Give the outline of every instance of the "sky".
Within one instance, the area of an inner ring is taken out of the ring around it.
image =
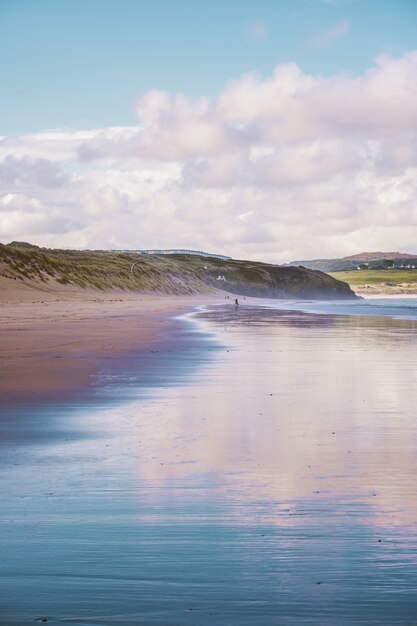
[[[278,263],[292,260],[349,255],[365,250],[417,251],[417,0],[255,0],[0,0],[0,241],[24,240],[47,247],[102,248],[192,248]]]

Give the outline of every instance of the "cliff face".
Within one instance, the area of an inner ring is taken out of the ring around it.
[[[319,271],[314,271],[298,267],[285,267],[250,261],[230,260],[184,255],[157,256],[101,251],[81,251],[48,249],[17,245],[0,245],[0,273],[5,277],[43,288],[49,289],[58,284],[94,288],[101,290],[118,288],[126,290],[177,294],[202,293],[218,289],[232,294],[274,298],[313,298],[317,299],[356,298],[355,294],[347,284]]]
[[[275,298],[292,298],[296,297],[320,299],[352,298],[356,297],[348,284],[337,280],[323,272],[310,270],[298,267],[283,267],[257,262],[237,260],[222,261],[206,259],[202,265],[204,269],[198,268],[199,279],[217,288],[237,294],[260,297]],[[225,280],[218,280],[219,275]],[[181,258],[180,262],[184,262]]]

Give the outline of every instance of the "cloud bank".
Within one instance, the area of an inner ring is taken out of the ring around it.
[[[327,78],[305,74],[293,63],[279,65],[267,79],[250,73],[226,84],[216,98],[191,99],[185,95],[152,90],[141,95],[137,102],[138,126],[84,130],[57,130],[0,138],[0,240],[25,239],[41,245],[108,248],[187,247],[228,253],[236,257],[257,258],[273,262],[312,257],[338,256],[368,249],[417,250],[417,50],[398,58],[380,56],[366,73],[356,78],[340,75]]]

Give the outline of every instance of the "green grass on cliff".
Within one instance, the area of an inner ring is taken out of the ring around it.
[[[364,285],[378,285],[385,284],[391,286],[395,286],[403,284],[417,283],[417,270],[409,269],[401,269],[397,270],[387,269],[383,269],[379,270],[364,270],[342,271],[328,273],[333,277],[339,280],[346,282],[354,288]]]
[[[192,286],[185,271],[181,277],[176,275],[171,264],[163,258],[102,251],[84,251],[45,249],[15,246],[4,246],[0,244],[0,260],[17,278],[35,280],[46,283],[53,279],[62,284],[72,284],[83,288],[90,287],[102,290],[114,288],[142,291],[158,291],[172,293],[188,293],[207,290],[207,286],[194,279]],[[132,264],[138,262],[134,267],[132,273]]]
[[[53,285],[55,281],[65,285],[76,285],[83,288],[90,287],[102,290],[117,288],[128,290],[177,294],[201,293],[220,289],[234,294],[264,297],[296,297],[325,298],[354,297],[348,286],[321,272],[295,267],[284,267],[251,261],[226,260],[188,255],[150,255],[100,251],[82,251],[39,248],[28,244],[15,243],[11,245],[0,245],[0,273],[25,281],[34,281],[39,284]],[[224,276],[226,281],[217,281],[218,275]]]

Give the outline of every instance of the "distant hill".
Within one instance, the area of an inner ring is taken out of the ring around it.
[[[358,254],[340,258],[332,259],[323,259],[303,260],[291,262],[286,266],[293,266],[304,267],[308,269],[330,272],[347,271],[355,269],[386,269],[391,267],[398,268],[417,266],[417,255],[407,253],[395,252],[363,252]]]
[[[116,288],[140,292],[155,292],[171,294],[182,294],[201,293],[218,290],[233,294],[273,298],[297,297],[323,299],[356,298],[349,285],[321,272],[297,267],[284,267],[258,262],[182,254],[170,255],[153,255],[122,252],[66,250],[39,248],[17,243],[10,245],[0,244],[0,274],[4,280],[22,282],[35,288],[50,290],[61,285],[73,285],[83,288],[95,288],[101,290]]]
[[[402,259],[409,259],[416,258],[416,256],[408,253],[394,252],[363,252],[358,254],[344,257],[341,259],[346,260],[369,261],[380,260],[387,259],[385,260]]]

